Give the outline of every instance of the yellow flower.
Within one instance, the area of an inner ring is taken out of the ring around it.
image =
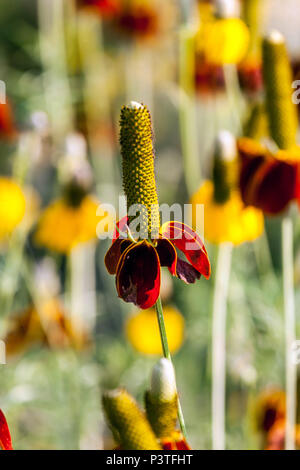
[[[203,26],[203,31],[202,36],[204,55],[207,62],[215,65],[236,64],[240,62],[245,56],[247,52],[249,44],[249,32],[247,27],[241,19],[237,18],[218,18],[213,21],[208,23]]]
[[[64,199],[59,199],[48,206],[43,213],[39,222],[35,236],[35,240],[39,244],[49,248],[49,249],[63,253],[68,253],[72,248],[80,243],[91,241],[97,237],[96,229],[101,219],[96,213],[99,202],[91,196],[87,195],[81,201],[79,205],[73,206]],[[107,217],[107,214],[101,217]]]
[[[196,212],[196,204],[204,204],[204,234],[207,240],[213,243],[232,242],[235,246],[247,241],[251,241],[257,238],[263,233],[264,223],[263,215],[261,211],[252,207],[245,207],[242,201],[238,190],[234,189],[232,190],[228,199],[225,203],[221,204],[215,202],[214,197],[214,184],[210,181],[205,181],[192,198],[191,202],[193,209],[193,224],[194,224]]]
[[[144,354],[153,355],[162,355],[162,349],[155,309],[149,309],[147,310],[140,310],[129,318],[125,327],[127,337],[132,346],[138,351]],[[180,313],[174,308],[170,306],[166,306],[164,309],[164,316],[170,352],[172,353],[178,350],[182,345],[184,337],[184,319]]]
[[[12,180],[8,178],[4,177],[0,177],[0,218],[1,222],[0,227],[0,239],[2,239],[6,236],[10,234],[16,226],[20,223],[23,218],[25,211],[25,198],[23,193],[20,187]]]

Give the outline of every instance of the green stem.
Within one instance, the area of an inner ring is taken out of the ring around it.
[[[227,241],[219,245],[214,292],[212,322],[212,438],[213,450],[224,450],[226,445],[225,436],[225,415],[226,381],[226,327],[227,305],[232,253],[233,245]]]
[[[196,30],[193,25],[188,24],[181,27],[179,37],[179,84],[180,90],[179,117],[183,163],[185,180],[189,196],[191,196],[198,187],[201,177],[201,167],[198,155],[198,142],[195,90],[194,82],[195,70],[195,44]]]
[[[163,352],[164,357],[172,362],[171,355],[169,349],[166,330],[163,313],[161,298],[159,297],[155,305],[159,327]],[[178,396],[178,418],[180,426],[183,435],[187,440],[187,436],[184,418],[179,398]]]
[[[284,315],[285,329],[285,342],[286,350],[285,354],[286,368],[285,377],[286,375],[286,417],[285,440],[285,450],[295,450],[295,445],[294,432],[296,421],[296,402],[297,380],[297,367],[292,358],[292,349],[295,342],[295,309],[294,286],[293,263],[293,225],[291,217],[287,216],[282,220],[282,252],[283,274]]]

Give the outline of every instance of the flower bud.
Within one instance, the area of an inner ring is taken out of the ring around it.
[[[151,379],[151,389],[145,395],[145,402],[148,419],[156,435],[160,438],[164,438],[170,436],[175,431],[178,413],[177,394],[175,376],[173,365],[168,359],[163,358],[154,366]]]
[[[237,181],[237,166],[238,168],[236,142],[234,136],[229,132],[224,130],[219,133],[216,139],[215,144],[213,166],[214,197],[214,199],[217,203],[224,204],[229,198],[231,189],[236,185]]]
[[[279,31],[273,31],[263,40],[263,73],[266,92],[266,104],[271,136],[280,149],[288,149],[295,146],[298,122],[296,107],[292,100],[292,73],[284,38]]]
[[[151,397],[156,400],[165,402],[173,400],[177,393],[175,375],[173,366],[170,360],[165,358],[161,358],[158,363],[154,367],[152,372],[151,381],[151,387],[150,391]]]
[[[124,389],[119,389],[105,392],[103,395],[102,402],[106,416],[114,436],[121,446],[122,450],[160,450],[161,448],[157,439],[156,438],[146,417],[132,396]]]

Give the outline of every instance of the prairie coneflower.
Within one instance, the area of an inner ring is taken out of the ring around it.
[[[8,425],[4,414],[0,408],[0,449],[5,450],[13,450],[11,437]]]
[[[177,421],[177,393],[174,369],[171,361],[165,358],[161,358],[155,365],[152,371],[150,389],[145,394],[145,406],[148,419],[154,432],[159,439],[164,450],[186,450],[190,449],[185,439],[181,433],[176,427]]]
[[[140,212],[140,231],[142,238],[123,238],[122,233],[128,230],[131,220],[126,218],[121,221],[115,238],[105,257],[105,262],[108,272],[116,275],[116,285],[118,294],[124,301],[133,303],[143,309],[151,308],[158,299],[160,291],[160,266],[166,266],[172,275],[177,277],[187,283],[194,283],[202,274],[208,279],[210,275],[210,265],[206,250],[199,236],[192,229],[181,222],[166,222],[160,228],[160,218],[154,171],[154,155],[151,119],[148,109],[143,105],[136,103],[132,103],[128,106],[123,106],[121,113],[121,150],[123,162],[123,183],[127,201],[128,215],[135,206]],[[178,258],[176,248],[183,252],[188,262]]]
[[[159,11],[155,6],[155,2],[135,0],[129,0],[121,3],[121,7],[116,19],[116,26],[120,32],[129,37],[139,39],[152,37],[158,31],[159,25]]]
[[[205,235],[207,239],[219,245],[213,305],[212,358],[212,406],[213,424],[212,433],[214,449],[221,450],[225,448],[225,391],[226,349],[226,310],[232,253],[232,247],[241,243],[253,240],[261,235],[263,230],[263,213],[255,208],[246,208],[242,202],[237,186],[238,172],[238,165],[235,139],[228,131],[222,131],[218,136],[215,148],[213,171],[213,181],[206,181],[192,198],[193,214],[193,224],[195,224],[196,204],[204,204]]]
[[[99,201],[91,195],[85,195],[75,200],[66,196],[50,204],[44,211],[39,221],[35,237],[37,243],[46,247],[51,250],[68,254],[76,245],[96,239],[96,228],[100,219],[96,216],[96,212],[99,205]]]
[[[206,250],[199,236],[192,229],[181,222],[165,222],[160,228],[160,218],[154,171],[154,160],[153,133],[150,114],[146,106],[132,101],[129,106],[124,106],[121,111],[121,133],[120,137],[123,173],[123,183],[125,194],[127,198],[127,216],[119,222],[112,245],[106,254],[105,261],[108,272],[116,275],[116,285],[118,294],[124,301],[134,303],[142,309],[150,308],[155,304],[164,356],[171,359],[167,338],[160,296],[161,272],[161,266],[167,266],[171,274],[188,283],[194,283],[203,274],[207,279],[210,275],[210,264]],[[179,401],[178,403],[178,413],[182,431],[186,433]],[[178,258],[176,248],[183,252],[187,261]],[[135,218],[137,211],[139,214],[137,226]]]
[[[237,4],[236,0],[224,1],[226,0],[218,0],[214,19],[203,24],[203,30],[202,34],[203,42],[204,55],[207,62],[215,65],[236,64],[242,60],[246,54],[249,44],[249,32],[247,26],[241,19],[237,17]]]
[[[285,395],[284,391],[278,388],[272,388],[265,390],[259,395],[255,408],[255,426],[258,431],[265,435],[268,433],[275,423],[276,421],[281,420],[285,418],[286,411],[285,402]]]
[[[266,147],[253,140],[246,138],[240,138],[237,143],[240,160],[240,188],[243,201],[246,206],[250,205],[259,208],[267,215],[278,215],[285,211],[290,203],[299,197],[299,176],[300,148],[295,147],[289,150],[280,150],[273,152]]]
[[[239,149],[242,161],[240,184],[244,201],[262,208],[266,214],[276,215],[286,210],[290,202],[299,198],[299,172],[300,152],[297,143],[298,120],[296,107],[292,99],[292,71],[284,39],[281,33],[273,30],[263,41],[263,72],[266,101],[266,106],[270,135],[279,150],[272,153],[252,143],[242,141],[239,145]],[[285,329],[286,359],[286,410],[287,408],[285,443],[286,449],[295,449],[295,438],[294,434],[296,411],[296,367],[291,358],[292,346],[295,340],[295,307],[293,277],[293,222],[290,215],[285,213],[282,222],[282,244],[283,286]]]
[[[147,310],[142,310],[138,311],[129,317],[125,327],[126,335],[133,348],[142,353],[148,355],[162,355],[162,349],[157,321],[155,309],[151,309]],[[170,306],[164,306],[164,316],[170,352],[173,353],[177,351],[182,345],[184,338],[184,318],[178,311],[178,310]]]
[[[246,207],[242,200],[238,185],[238,162],[235,141],[231,134],[226,131],[221,131],[219,135],[216,150],[213,174],[213,180],[208,180],[204,182],[193,196],[191,200],[193,211],[193,224],[195,223],[196,213],[196,204],[204,204],[205,230],[205,238],[212,243],[218,243],[229,242],[235,245],[254,240],[262,234],[264,225],[262,212],[254,207]]]
[[[66,144],[67,148],[66,155],[61,160],[59,166],[59,174],[63,188],[61,197],[49,205],[43,212],[39,221],[35,235],[35,239],[37,243],[50,249],[62,253],[67,254],[71,252],[73,248],[80,244],[91,241],[96,240],[99,221],[107,220],[107,226],[104,226],[103,231],[107,228],[111,221],[107,213],[101,216],[97,216],[97,210],[99,206],[99,201],[91,194],[92,172],[86,157],[86,151],[84,138],[79,134],[72,134],[68,136]]]
[[[141,409],[135,400],[125,389],[121,388],[103,393],[102,401],[105,415],[114,437],[117,444],[121,450],[186,450],[190,449],[181,433],[176,429],[177,419],[177,394],[174,370],[171,362],[167,359],[163,358],[154,366],[151,379],[151,386],[145,395],[145,411]]]

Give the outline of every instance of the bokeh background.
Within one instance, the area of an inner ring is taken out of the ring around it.
[[[111,439],[101,409],[101,390],[123,385],[140,401],[149,382],[151,368],[160,356],[155,331],[152,335],[153,315],[141,319],[140,323],[128,323],[137,310],[118,299],[113,279],[106,271],[103,260],[111,240],[98,240],[89,227],[95,225],[95,212],[99,203],[117,204],[122,191],[120,153],[118,141],[120,107],[132,100],[144,102],[151,111],[155,134],[157,186],[161,203],[187,203],[203,177],[210,177],[213,142],[219,130],[226,129],[240,136],[250,111],[261,95],[259,60],[250,79],[236,63],[236,75],[203,64],[201,34],[194,45],[193,58],[184,36],[198,30],[212,2],[168,0],[120,1],[131,6],[130,14],[119,15],[113,6],[120,2],[100,2],[97,8],[85,7],[88,2],[71,0],[0,0],[0,79],[6,84],[6,104],[0,104],[0,178],[11,177],[17,188],[6,188],[7,180],[0,181],[1,223],[5,226],[0,255],[0,336],[7,343],[7,364],[0,366],[0,404],[8,419],[16,449],[110,449]],[[255,426],[255,404],[261,392],[269,387],[284,388],[284,348],[280,248],[280,219],[266,219],[266,233],[253,243],[244,243],[234,249],[228,301],[226,382],[226,444],[229,449],[261,448],[261,438]],[[170,341],[174,346],[174,364],[191,447],[198,449],[211,449],[211,316],[217,246],[207,243],[213,273],[211,278],[187,287],[164,272],[162,288],[163,303],[169,312]],[[260,0],[259,26],[260,34],[276,26],[285,36],[295,71],[300,58],[300,6],[297,0]],[[55,206],[43,234],[38,235],[45,208],[64,197],[69,197],[74,180],[82,188],[91,205],[85,212]],[[300,226],[296,223],[294,239],[296,306],[300,295]],[[27,204],[24,217],[17,215],[23,200],[17,189],[21,187]],[[241,80],[233,95],[226,85],[228,79]],[[81,235],[74,242],[73,232]]]

